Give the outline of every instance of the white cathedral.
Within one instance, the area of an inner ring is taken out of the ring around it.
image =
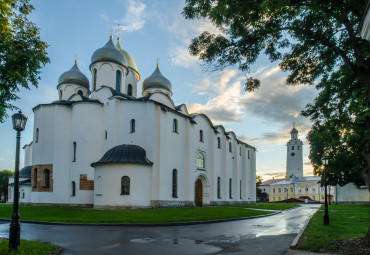
[[[137,97],[137,89],[140,77],[137,67],[132,57],[120,47],[119,38],[115,47],[111,36],[106,45],[94,52],[91,58],[90,70],[92,76],[91,89],[88,78],[79,70],[76,62],[72,68],[59,77],[57,88],[60,100],[47,104],[40,104],[33,108],[34,116],[33,141],[25,147],[25,167],[20,172],[20,202],[25,204],[44,205],[68,205],[91,206],[95,208],[143,208],[237,204],[242,203],[256,203],[256,149],[246,143],[239,140],[233,132],[227,132],[223,126],[215,126],[205,114],[189,114],[186,105],[175,105],[171,98],[172,94],[172,83],[161,74],[158,65],[152,74],[142,82],[142,97]],[[9,202],[12,202],[13,185],[10,180],[9,191]]]

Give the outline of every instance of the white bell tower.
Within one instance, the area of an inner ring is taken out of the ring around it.
[[[303,142],[299,139],[298,138],[298,131],[295,127],[294,122],[293,124],[293,128],[291,131],[291,138],[288,142],[287,145],[287,161],[286,176],[289,177],[292,175],[296,177],[303,177]]]

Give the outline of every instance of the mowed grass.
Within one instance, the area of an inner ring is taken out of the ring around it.
[[[36,241],[32,241],[22,240],[20,242],[20,246],[18,246],[17,251],[17,252],[8,253],[9,244],[9,240],[2,240],[4,241],[0,241],[0,255],[16,254],[33,255],[44,255],[48,254],[54,250],[60,246],[58,246]]]
[[[43,221],[54,222],[77,223],[159,223],[182,222],[199,221],[223,219],[237,218],[271,214],[273,212],[248,209],[241,207],[199,207],[177,208],[148,209],[136,210],[98,210],[76,207],[63,207],[41,206],[20,206],[20,216],[21,220]],[[12,205],[0,205],[0,218],[11,219],[12,209]]]
[[[260,202],[255,203],[257,204],[243,205],[237,205],[234,207],[252,208],[259,209],[278,210],[284,210],[294,208],[298,206],[300,204],[298,203],[276,203]]]
[[[324,205],[322,205],[319,211],[313,216],[298,243],[297,248],[307,250],[314,252],[336,251],[338,247],[336,241],[344,239],[364,237],[369,226],[369,205],[329,205],[329,218],[330,222],[329,225],[323,225],[323,219]]]

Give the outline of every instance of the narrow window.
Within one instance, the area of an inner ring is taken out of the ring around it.
[[[198,169],[204,169],[205,164],[204,163],[204,155],[202,153],[198,153],[196,158],[197,166]]]
[[[218,137],[217,140],[218,148],[221,148],[221,144],[220,137]]]
[[[105,140],[107,140],[107,131],[105,131]]]
[[[130,122],[130,133],[134,133],[135,131],[135,119],[132,119]]]
[[[229,198],[232,199],[232,180],[230,177],[229,182]]]
[[[200,130],[199,136],[200,142],[203,142],[203,130]]]
[[[130,178],[127,176],[123,176],[121,180],[121,195],[130,195]]]
[[[81,96],[83,96],[83,91],[82,90],[78,90],[78,94]]]
[[[294,146],[292,146],[292,150],[294,150]]]
[[[71,184],[71,196],[75,196],[76,190],[76,188],[75,181],[72,181]]]
[[[93,78],[93,91],[97,90],[96,89],[97,79],[97,71],[98,70],[94,69]]]
[[[76,142],[73,142],[73,158],[72,162],[76,162],[76,148],[77,150],[76,146],[77,148]]]
[[[60,100],[62,100],[62,90],[60,90],[60,94],[59,97],[60,95]]]
[[[34,170],[33,183],[33,187],[37,187],[37,177],[38,171],[36,167]]]
[[[177,198],[178,197],[177,194],[177,171],[178,170],[174,169],[172,175],[172,196],[173,198]]]
[[[300,146],[298,146],[297,150],[301,149],[300,148]]]
[[[221,180],[219,176],[217,179],[217,198],[220,199],[221,199],[221,186],[220,188],[221,184]]]
[[[101,195],[102,193],[102,177],[100,176],[98,176],[97,181],[97,195]]]
[[[9,190],[9,197],[8,195],[9,199],[11,199],[12,191],[11,187]]]
[[[133,94],[133,89],[131,84],[129,84],[127,90],[127,94],[130,96],[134,95]]]
[[[240,147],[240,156],[242,156],[242,147],[240,145],[239,149]]]
[[[47,169],[45,169],[44,172],[44,188],[50,188],[50,171]]]
[[[240,179],[240,199],[242,199],[242,182]]]
[[[250,153],[248,148],[248,159],[250,159]]]
[[[36,132],[35,141],[37,143],[39,139],[39,130],[40,129],[36,128]]]
[[[177,119],[173,119],[173,132],[179,133],[178,132],[178,124]]]
[[[233,143],[229,142],[229,152],[232,152],[232,144]]]
[[[26,198],[25,197],[25,193],[23,189],[22,190],[22,199]]]
[[[121,72],[120,71],[116,71],[116,91],[120,92],[121,75]]]

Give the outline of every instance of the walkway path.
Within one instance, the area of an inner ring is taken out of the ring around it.
[[[86,254],[92,255],[99,254],[141,254],[162,255],[169,254],[173,255],[210,254],[262,254],[277,255],[284,254],[292,241],[309,217],[314,214],[320,205],[306,204],[298,208],[286,211],[272,216],[253,219],[219,223],[182,226],[137,227],[125,226],[80,226],[48,225],[21,223],[21,239],[40,240],[57,244],[65,248],[63,255]],[[0,237],[8,237],[9,222],[0,224]]]

